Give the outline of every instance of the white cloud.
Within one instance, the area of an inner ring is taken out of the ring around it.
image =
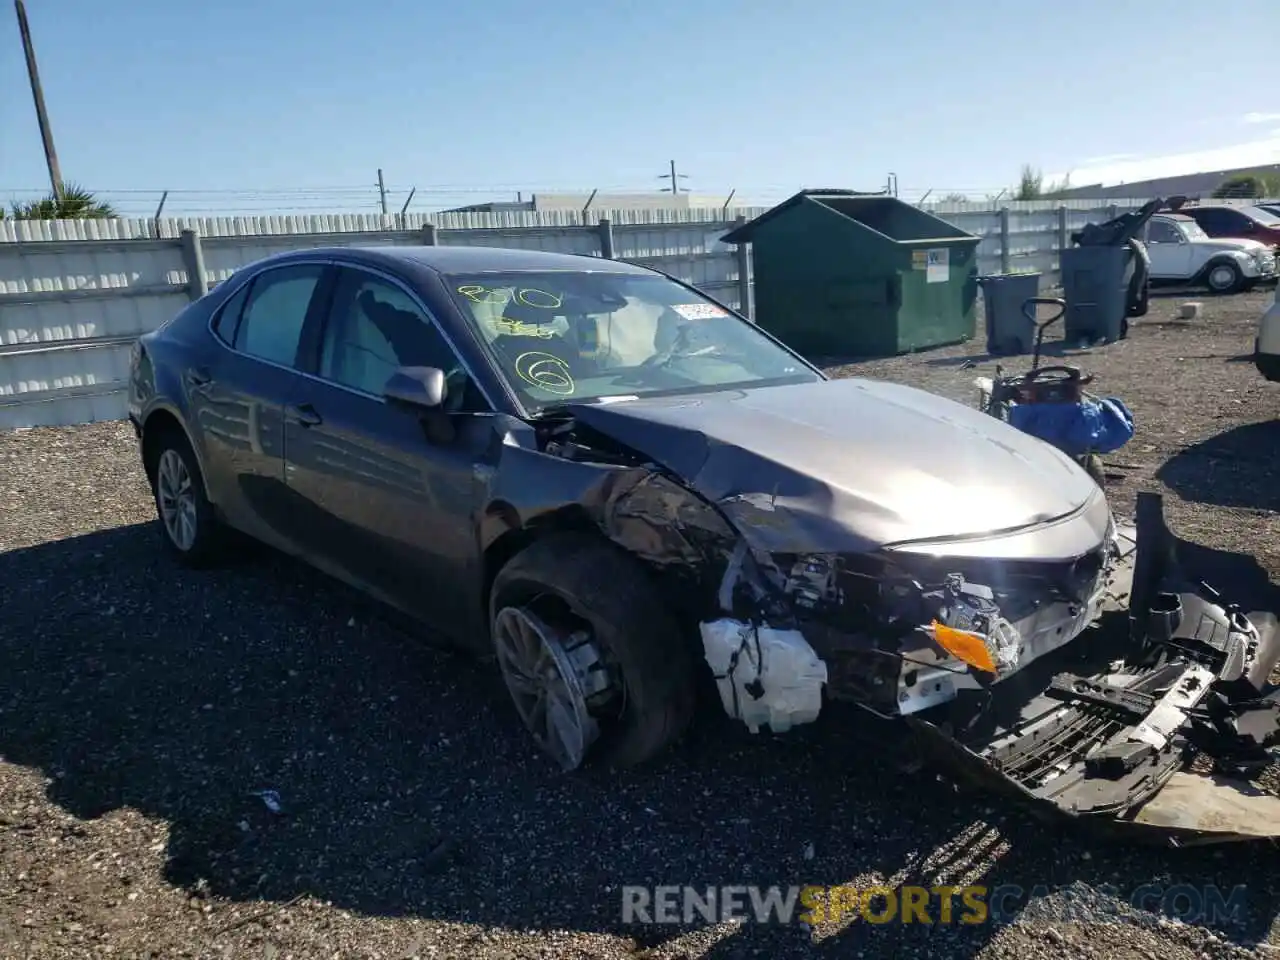
[[[1280,121],[1280,112],[1251,112],[1242,116],[1242,122],[1249,124],[1259,124],[1270,123]]]
[[[1214,149],[1151,157],[1145,157],[1100,163],[1087,161],[1079,168],[1069,171],[1071,184],[1076,187],[1095,184],[1110,185],[1198,173],[1280,163],[1280,129],[1266,138]],[[1066,173],[1054,173],[1045,175],[1045,182],[1061,180]]]

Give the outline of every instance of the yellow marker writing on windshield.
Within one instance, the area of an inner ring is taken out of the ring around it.
[[[506,305],[513,301],[531,308],[552,310],[560,308],[563,303],[563,297],[559,295],[536,288],[520,288],[514,291],[503,288],[490,288],[477,284],[470,284],[457,287],[458,294],[478,303]]]
[[[560,358],[548,353],[537,351],[529,351],[518,356],[515,361],[514,368],[517,375],[531,385],[551,393],[567,397],[575,392],[576,386],[566,363]]]

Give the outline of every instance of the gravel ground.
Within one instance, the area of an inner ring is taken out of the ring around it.
[[[638,773],[559,776],[531,752],[496,681],[479,665],[426,648],[377,608],[305,567],[266,552],[231,570],[181,574],[158,554],[152,508],[126,424],[0,434],[0,585],[0,957],[743,957],[747,956],[1232,957],[1280,952],[1277,855],[1272,847],[1167,851],[1101,844],[1075,832],[1053,832],[989,797],[957,792],[925,773],[902,773],[880,752],[841,736],[843,712],[781,738],[752,737],[712,710],[670,762]],[[1112,462],[1116,511],[1129,510],[1135,490],[1166,489],[1171,522],[1247,605],[1280,609],[1271,581],[1280,579],[1280,490],[1273,481],[1280,442],[1280,388],[1263,383],[1245,358],[1267,293],[1206,301],[1202,320],[1170,323],[1180,299],[1160,299],[1127,341],[1082,354],[1077,361],[1135,409],[1141,433]],[[847,923],[820,927],[641,927],[622,924],[620,884],[856,884],[877,882],[1017,884],[1029,905],[1000,922],[975,926]],[[971,402],[971,379],[991,366],[977,345],[839,368],[838,373],[889,377]],[[1187,923],[1123,905],[1141,884],[1244,887],[1233,921]],[[1082,916],[1063,907],[1083,896],[1112,909]]]

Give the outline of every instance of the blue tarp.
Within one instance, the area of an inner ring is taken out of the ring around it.
[[[1088,398],[1078,403],[1024,403],[1011,405],[1009,412],[1009,422],[1020,430],[1052,444],[1072,456],[1081,456],[1089,453],[1109,454],[1123,447],[1134,436],[1134,418],[1131,412],[1119,398]]]

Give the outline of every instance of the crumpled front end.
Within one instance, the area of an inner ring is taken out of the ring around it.
[[[740,693],[750,695],[747,685],[768,687],[758,663],[771,661],[788,680],[777,685],[780,698],[795,698],[800,677],[832,698],[850,700],[883,717],[915,715],[954,700],[963,691],[989,690],[1072,641],[1096,622],[1108,598],[1126,589],[1126,555],[1102,496],[1055,526],[990,540],[944,544],[912,543],[871,552],[794,554],[765,552],[747,532],[727,567],[718,600],[724,618],[702,625],[704,645],[713,669],[738,653],[732,662]],[[823,671],[806,665],[816,657]]]
[[[911,718],[926,743],[958,771],[1034,802],[1047,813],[1085,819],[1179,845],[1280,837],[1280,797],[1255,783],[1280,745],[1280,690],[1269,680],[1280,660],[1280,635],[1273,613],[1246,614],[1183,571],[1157,495],[1139,495],[1137,525],[1127,555],[1132,587],[1116,618],[1084,642],[1046,659],[1011,696],[961,696],[944,712]]]
[[[678,428],[649,436],[649,421],[623,441],[571,419],[550,429],[544,456],[527,453],[518,484],[500,489],[507,511],[491,511],[494,524],[511,512],[536,525],[549,500],[540,490],[571,490],[582,516],[660,575],[683,619],[697,629],[725,710],[751,729],[781,732],[819,718],[828,699],[845,699],[879,716],[903,721],[951,771],[1030,802],[1047,815],[1087,820],[1184,843],[1280,835],[1280,798],[1252,785],[1280,738],[1280,697],[1268,680],[1280,659],[1275,616],[1244,614],[1182,572],[1158,496],[1140,495],[1137,528],[1117,529],[1103,495],[1024,498],[1042,519],[974,537],[886,541],[879,533],[932,528],[871,497],[851,495],[857,484],[819,485],[799,496],[795,470]],[[982,499],[975,479],[967,500],[927,504],[931,516]],[[645,460],[645,447],[668,451],[686,470]],[[1057,462],[1037,447],[1010,456],[1039,456],[1037,468],[1050,477]],[[616,429],[630,420],[596,410],[594,414]]]
[[[1280,836],[1280,799],[1251,785],[1280,741],[1280,696],[1267,680],[1280,659],[1280,640],[1273,615],[1245,615],[1183,576],[1156,496],[1142,496],[1137,530],[1112,528],[1097,549],[1061,560],[1009,561],[885,551],[872,555],[755,556],[744,544],[727,570],[719,600],[729,615],[702,624],[702,640],[727,712],[755,730],[767,725],[776,732],[817,719],[824,698],[847,699],[883,717],[905,717],[929,752],[959,774],[1032,802],[1051,815],[1084,818],[1183,843]]]

